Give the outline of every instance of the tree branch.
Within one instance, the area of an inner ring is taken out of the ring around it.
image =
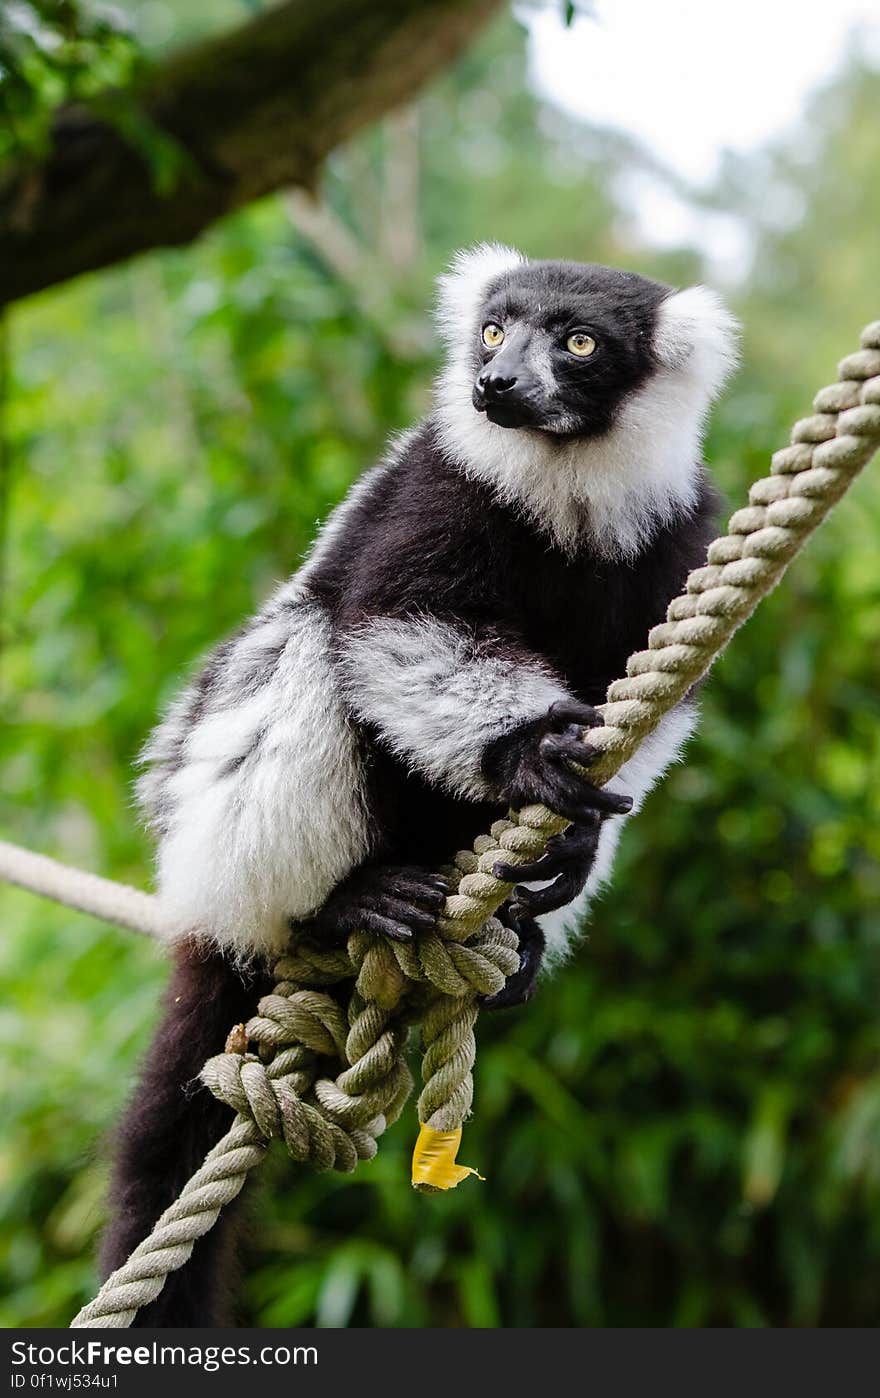
[[[286,184],[313,189],[321,163],[330,151],[364,125],[407,101],[466,45],[499,4],[497,0],[295,0],[287,0],[237,30],[178,53],[146,74],[135,93],[118,94],[120,111],[133,95],[140,124],[150,126],[182,155],[172,189],[161,192],[148,162],[107,120],[78,106],[60,110],[54,123],[51,152],[41,165],[7,174],[0,182],[0,305],[155,246],[184,245],[225,214]]]

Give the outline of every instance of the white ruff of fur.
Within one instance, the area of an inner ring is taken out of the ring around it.
[[[564,550],[573,551],[586,536],[602,556],[625,559],[636,555],[660,527],[695,505],[704,423],[710,405],[736,361],[736,323],[713,292],[700,286],[670,295],[660,308],[654,347],[660,367],[624,405],[613,428],[599,439],[563,442],[535,429],[502,429],[473,408],[472,395],[479,308],[489,284],[526,261],[518,252],[492,245],[459,255],[450,273],[440,280],[438,323],[448,347],[448,364],[438,383],[435,418],[443,447],[470,477],[491,483],[501,501],[523,512]]]
[[[361,625],[345,642],[340,655],[346,695],[357,716],[377,726],[389,747],[415,770],[455,793],[473,799],[491,799],[494,794],[479,765],[484,747],[517,726],[544,714],[552,703],[571,697],[548,666],[506,658],[479,643],[473,634],[425,615],[410,619],[381,618]]]
[[[608,784],[608,790],[630,795],[635,803],[628,817],[613,817],[603,822],[595,861],[585,888],[574,902],[539,919],[547,940],[546,967],[551,970],[567,958],[576,942],[592,899],[609,880],[617,848],[625,821],[638,812],[650,791],[672,763],[680,760],[682,752],[696,725],[698,715],[695,703],[685,701],[667,715],[652,734],[645,739],[637,751]]]
[[[171,939],[196,933],[242,956],[280,952],[289,938],[288,919],[304,920],[324,902],[333,888],[369,854],[371,834],[364,791],[362,757],[332,670],[329,621],[304,591],[296,607],[284,606],[300,594],[300,583],[286,584],[223,659],[221,680],[199,711],[192,687],[175,703],[143,754],[148,769],[139,784],[138,797],[161,828],[158,862],[158,894],[166,912]],[[248,683],[249,662],[261,655],[271,661]]]

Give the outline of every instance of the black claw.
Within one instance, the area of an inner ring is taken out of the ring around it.
[[[402,924],[393,923],[389,921],[384,928],[384,934],[393,940],[400,942],[407,942],[412,940],[414,934],[412,929]]]

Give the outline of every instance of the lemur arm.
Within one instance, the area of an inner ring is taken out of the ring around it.
[[[545,661],[486,626],[446,621],[421,611],[399,616],[374,616],[357,624],[341,637],[340,658],[344,691],[355,716],[376,731],[381,742],[420,774],[452,793],[474,800],[503,799],[499,781],[483,766],[487,752],[515,731],[545,715],[553,704],[573,697]]]
[[[543,658],[490,626],[450,622],[422,612],[400,616],[379,616],[362,621],[342,636],[340,654],[344,691],[356,716],[377,731],[380,740],[424,777],[460,797],[520,804],[543,800],[573,820],[596,812],[615,813],[630,809],[629,799],[593,789],[569,766],[572,758],[584,759],[583,730],[602,722],[595,710],[573,697]]]

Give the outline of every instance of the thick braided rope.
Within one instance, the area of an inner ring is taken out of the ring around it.
[[[490,918],[512,889],[492,873],[498,859],[513,863],[536,859],[567,822],[537,805],[495,823],[490,833],[455,858],[459,887],[448,899],[437,932],[406,947],[353,936],[346,953],[298,950],[276,968],[280,981],[243,1032],[245,1047],[208,1061],[203,1080],[240,1115],[154,1230],[74,1321],[74,1325],[128,1325],[138,1307],[158,1294],[168,1273],[184,1263],[195,1241],[213,1225],[223,1204],[235,1197],[271,1135],[281,1135],[296,1158],[347,1170],[375,1151],[376,1138],[401,1107],[409,1088],[401,1056],[409,1024],[421,1018],[425,1043],[424,1086],[419,1105],[420,1120],[440,1131],[459,1126],[470,1108],[477,994],[497,989],[514,967],[508,933]],[[840,381],[817,394],[814,415],[795,424],[791,444],[773,457],[771,475],[752,486],[749,505],[731,518],[728,534],[711,545],[708,564],[689,575],[685,592],[670,605],[666,621],[650,632],[648,649],[630,657],[626,677],[611,684],[603,711],[606,726],[590,734],[592,779],[606,783],[710,666],[880,445],[880,321],[864,331],[861,350],[840,364]],[[337,1000],[303,987],[335,983],[356,975],[349,1003],[345,1040]],[[335,1079],[321,1073],[321,1063],[342,1066]],[[245,1052],[247,1042],[258,1043],[258,1055]]]

